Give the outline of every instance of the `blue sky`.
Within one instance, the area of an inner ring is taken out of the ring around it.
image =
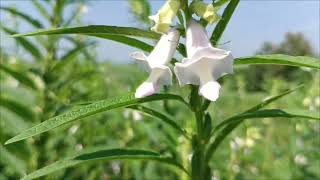
[[[221,47],[232,51],[235,57],[251,55],[259,48],[264,41],[270,41],[276,43],[282,40],[286,32],[303,32],[309,41],[310,40],[317,53],[319,53],[319,33],[320,31],[319,26],[320,2],[316,0],[291,1],[287,0],[280,1],[280,0],[269,1],[255,0],[242,0],[239,5],[221,40],[221,43],[231,41]],[[87,14],[84,15],[84,24],[100,24],[122,26],[138,26],[129,12],[129,6],[126,0],[117,1],[115,0],[101,0],[99,1],[89,1]],[[130,62],[131,60],[128,56],[128,52],[136,50],[117,43],[104,40],[99,40],[98,49],[99,58],[103,60],[112,60],[116,62]],[[23,1],[19,0],[1,0],[1,6],[14,5],[19,9],[23,9],[27,13],[31,14],[35,18],[40,17],[33,8],[31,4],[28,0]],[[153,14],[160,8],[164,1],[156,0],[151,1]],[[9,38],[1,36],[1,43],[5,42],[9,45]],[[21,32],[33,30],[29,28],[22,26]],[[207,33],[211,33],[213,27],[209,27]],[[1,21],[5,20],[5,16],[1,14]],[[2,46],[7,46],[2,44]]]

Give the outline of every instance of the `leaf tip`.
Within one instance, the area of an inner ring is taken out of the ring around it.
[[[14,34],[9,37],[15,38],[20,37],[23,35],[19,34]]]
[[[4,145],[7,145],[17,141],[14,137],[10,139],[5,142]]]

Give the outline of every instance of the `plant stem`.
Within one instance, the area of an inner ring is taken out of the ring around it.
[[[190,104],[194,112],[196,121],[196,129],[197,129],[195,134],[193,137],[192,142],[193,154],[191,162],[192,173],[191,176],[193,180],[205,180],[210,179],[210,171],[211,171],[207,163],[204,158],[205,158],[205,146],[206,138],[204,132],[204,118],[203,101],[202,97],[198,95],[198,91],[199,87],[197,86],[192,86],[191,89],[190,100]]]

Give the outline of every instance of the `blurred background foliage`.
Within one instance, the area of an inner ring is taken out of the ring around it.
[[[97,59],[95,48],[96,44],[92,39],[82,36],[38,36],[34,38],[16,38],[16,45],[14,51],[9,51],[1,45],[0,80],[1,85],[0,108],[1,117],[0,128],[0,179],[17,179],[30,172],[65,157],[72,152],[95,146],[122,147],[152,149],[180,160],[182,156],[190,155],[190,145],[174,131],[159,121],[131,109],[122,109],[100,114],[64,127],[24,141],[4,146],[4,142],[23,130],[71,108],[76,108],[79,103],[111,97],[134,91],[147,75],[132,64],[115,64]],[[320,126],[319,122],[282,119],[278,119],[249,120],[234,131],[221,146],[211,162],[214,169],[213,180],[224,179],[320,179],[320,142],[319,138]],[[216,124],[223,119],[254,105],[266,97],[274,95],[303,83],[304,88],[271,105],[275,108],[306,109],[320,114],[320,73],[308,68],[302,69],[284,66],[260,65],[235,68],[235,74],[224,77],[222,95],[217,103],[212,104],[209,111]],[[32,0],[33,7],[44,17],[45,22],[35,19],[22,10],[14,7],[1,7],[1,13],[9,13],[11,19],[1,23],[1,30],[8,35],[23,32],[19,27],[20,22],[29,23],[34,29],[81,25],[82,12],[86,7],[86,1],[59,0],[55,1],[40,1]],[[71,168],[46,177],[43,179],[179,179],[183,177],[153,162],[111,161]],[[257,50],[257,54],[281,53],[291,55],[304,55],[317,57],[311,45],[302,33],[288,32],[280,44],[266,42]],[[167,102],[163,104],[151,103],[149,105],[173,115],[187,130],[195,126],[190,114],[174,102]],[[137,22],[147,28],[151,24],[147,17],[150,13],[150,5],[148,0],[128,0],[131,7],[130,12]],[[173,93],[180,93],[187,96],[188,88],[180,88],[175,85],[169,91]],[[72,11],[71,16],[65,18],[64,13],[67,9]],[[61,46],[61,42],[70,44],[67,48]]]

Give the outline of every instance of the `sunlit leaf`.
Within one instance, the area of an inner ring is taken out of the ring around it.
[[[132,149],[103,149],[101,150],[89,151],[64,160],[58,161],[50,165],[40,169],[24,177],[23,180],[32,179],[47,175],[56,171],[67,168],[91,162],[101,161],[116,160],[114,159],[121,160],[151,160],[160,162],[166,164],[172,165],[178,168],[187,173],[183,166],[178,163],[169,157],[163,156],[158,153],[152,151]]]
[[[50,130],[67,123],[84,118],[85,117],[109,110],[143,103],[147,102],[160,100],[167,99],[177,100],[182,102],[186,104],[186,103],[180,96],[169,94],[159,94],[138,99],[134,97],[134,94],[131,94],[119,97],[105,100],[98,101],[85,106],[80,107],[60,115],[49,119],[22,132],[16,136],[8,140],[5,144],[7,144],[22,140],[36,135]]]
[[[149,30],[145,30],[131,27],[105,26],[107,25],[92,25],[88,26],[77,27],[61,28],[49,29],[23,34],[17,34],[12,37],[16,37],[29,36],[41,35],[45,35],[64,34],[76,34],[91,35],[91,36],[107,34],[122,35],[141,37],[153,39],[158,39],[160,38],[160,34],[154,32]]]
[[[11,13],[12,14],[17,16],[24,20],[32,25],[37,28],[43,28],[43,26],[38,20],[34,19],[30,16],[29,15],[17,10],[17,9],[9,7],[0,7],[0,9]]]
[[[320,59],[304,56],[292,56],[280,54],[274,54],[272,55],[259,55],[247,57],[243,57],[235,59],[235,65],[241,65],[260,64],[267,64],[280,65],[284,65],[302,67],[307,67],[311,68],[320,69]]]

